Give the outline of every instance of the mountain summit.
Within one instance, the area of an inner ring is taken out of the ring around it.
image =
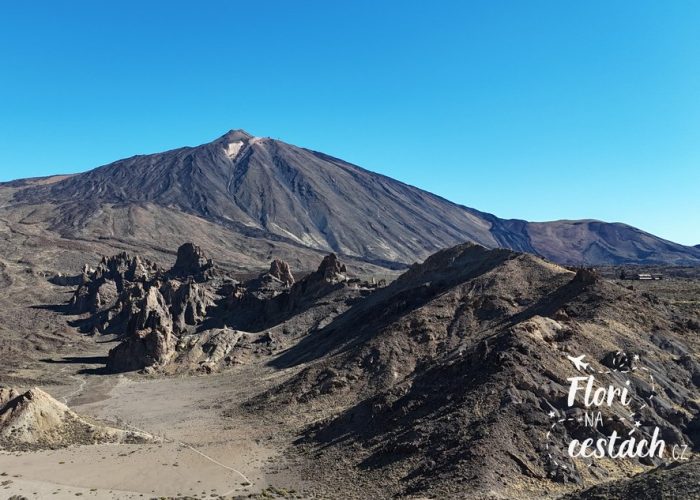
[[[218,139],[218,141],[226,142],[230,143],[231,142],[248,140],[253,138],[254,136],[246,131],[242,129],[232,129]]]
[[[160,153],[130,157],[56,182],[31,183],[13,194],[13,204],[53,206],[49,225],[65,237],[124,237],[123,233],[103,234],[116,218],[131,217],[130,223],[123,226],[127,235],[144,226],[158,226],[160,231],[168,230],[163,222],[187,228],[205,221],[225,230],[225,239],[255,238],[241,247],[263,249],[271,241],[316,252],[330,251],[370,262],[412,263],[441,248],[468,241],[491,247],[503,247],[533,253],[564,263],[608,264],[627,263],[700,263],[700,250],[665,241],[626,225],[587,221],[566,221],[539,223],[504,219],[450,202],[433,194],[319,152],[295,146],[270,138],[256,137],[238,128],[209,143]]]

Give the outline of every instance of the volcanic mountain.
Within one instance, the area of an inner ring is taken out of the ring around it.
[[[245,268],[266,266],[273,255],[297,264],[312,266],[323,253],[333,252],[350,259],[386,267],[413,263],[440,249],[467,241],[493,248],[503,247],[539,255],[561,263],[609,264],[638,263],[700,264],[700,250],[666,241],[626,225],[589,221],[566,221],[531,223],[520,220],[507,220],[453,203],[427,192],[324,154],[268,138],[255,137],[242,130],[233,130],[210,143],[124,159],[81,174],[0,184],[0,199],[3,212],[18,213],[63,238],[105,242],[115,246],[129,245],[156,250],[180,245],[183,233],[212,253]]]

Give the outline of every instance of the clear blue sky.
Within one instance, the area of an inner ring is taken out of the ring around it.
[[[442,195],[456,202],[505,217],[538,220],[589,218],[625,222],[680,243],[700,244],[700,2],[688,1],[465,1],[443,2],[320,1],[94,2],[3,2],[0,18],[0,180],[81,171],[127,156],[206,142],[235,127],[325,152]]]

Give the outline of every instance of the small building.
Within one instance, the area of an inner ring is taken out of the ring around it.
[[[636,279],[639,280],[661,280],[663,279],[663,275],[661,274],[641,273],[636,275]]]

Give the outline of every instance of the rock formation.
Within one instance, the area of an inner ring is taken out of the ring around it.
[[[576,272],[574,279],[575,282],[588,285],[594,283],[598,280],[599,276],[594,269],[586,268],[579,268]]]
[[[280,260],[276,259],[272,261],[268,274],[272,277],[278,280],[287,286],[290,286],[294,284],[295,280],[292,274],[289,264]]]
[[[246,294],[260,300],[265,301],[271,299],[289,289],[295,282],[289,263],[276,259],[271,262],[269,270],[255,278],[240,284],[232,295],[232,299],[239,298]]]
[[[346,275],[347,271],[346,266],[340,262],[335,254],[332,253],[325,257],[316,272],[317,276],[311,279],[322,279],[330,283],[335,283],[344,281],[347,279]]]
[[[340,262],[334,253],[324,257],[317,270],[289,286],[285,284],[293,280],[287,263],[276,261],[272,262],[270,271],[253,280],[239,285],[233,290],[228,299],[229,309],[228,322],[236,328],[251,331],[260,331],[285,321],[301,312],[313,309],[319,300],[341,290],[350,289],[346,266]],[[360,285],[352,295],[359,295],[361,290],[368,290],[371,285],[357,281]]]
[[[205,256],[201,248],[191,243],[186,243],[178,248],[176,262],[169,273],[171,276],[184,278],[191,277],[200,281],[205,280],[210,277],[214,267],[213,261]]]
[[[167,273],[150,261],[123,253],[103,259],[95,271],[85,271],[83,282],[78,288],[70,302],[71,311],[76,314],[89,313],[89,317],[84,320],[88,330],[97,333],[114,333],[125,337],[124,341],[110,352],[108,366],[111,370],[118,371],[141,369],[150,366],[161,366],[167,364],[174,354],[178,336],[201,323],[206,317],[207,309],[214,304],[215,296],[214,290],[221,284],[214,279],[208,286],[206,282],[214,277],[214,266],[212,261],[206,257],[200,248],[189,242],[179,247],[175,264]]]
[[[233,364],[246,361],[253,354],[269,354],[344,311],[353,301],[375,289],[376,285],[348,279],[346,266],[333,254],[326,256],[316,270],[296,283],[288,263],[273,259],[268,271],[244,283],[239,283],[222,271],[216,272],[213,262],[195,245],[188,243],[178,248],[176,264],[166,272],[155,264],[124,253],[103,260],[95,271],[88,272],[71,301],[71,308],[74,313],[87,313],[84,322],[88,331],[121,335],[122,341],[109,352],[107,368],[115,372],[147,369],[166,372],[184,370],[214,371]]]
[[[129,289],[132,284],[149,282],[162,272],[156,264],[136,256],[132,256],[124,252],[108,258],[104,257],[96,269],[91,270],[86,266],[83,273],[82,282],[70,303],[71,311],[75,314],[88,313],[94,313],[115,307],[120,296]]]
[[[144,297],[138,302],[133,310],[136,314],[130,317],[127,324],[127,337],[121,344],[110,351],[108,365],[112,371],[128,371],[151,367],[157,368],[166,365],[175,355],[178,338],[204,321],[208,308],[214,304],[213,294],[202,285],[191,282],[180,283],[174,280],[168,280],[162,284],[156,283],[147,290]]]

